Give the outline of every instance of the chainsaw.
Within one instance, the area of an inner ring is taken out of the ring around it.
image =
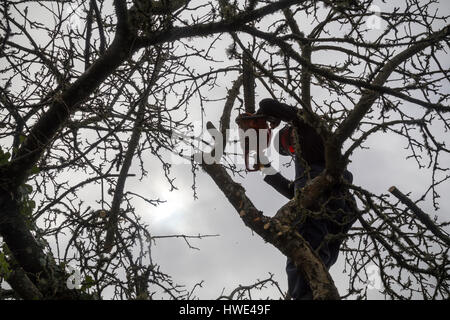
[[[252,129],[256,130],[256,137],[257,141],[256,146],[256,150],[254,145],[250,144],[249,138],[246,134],[244,139],[241,139],[241,143],[243,144],[244,154],[246,170],[251,172],[260,170],[262,166],[263,167],[268,165],[266,164],[262,164],[261,160],[261,156],[259,152],[267,148],[270,142],[271,136],[271,129],[275,128],[281,122],[276,118],[261,114],[244,113],[239,115],[236,119],[236,122],[240,128],[244,131],[244,133],[248,130]],[[255,163],[251,166],[249,161],[251,151],[256,151]],[[260,135],[258,130],[263,129],[267,130],[267,135],[263,136]],[[260,141],[260,139],[265,139],[265,141]]]

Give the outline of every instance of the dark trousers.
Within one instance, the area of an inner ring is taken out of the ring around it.
[[[293,299],[300,300],[308,300],[312,299],[312,292],[306,280],[297,268],[292,260],[288,258],[287,260],[286,269],[288,281],[288,293]],[[320,246],[326,236],[329,232],[328,228],[327,221],[320,219],[308,219],[298,227],[298,231],[306,241],[308,241],[311,246],[314,250]],[[339,243],[333,242],[324,242],[318,252],[321,259],[327,268],[328,269],[336,262],[339,252]]]

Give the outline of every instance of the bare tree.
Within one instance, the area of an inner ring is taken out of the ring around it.
[[[208,90],[219,85],[221,75],[234,74],[236,80],[229,88],[218,130],[209,123],[208,131],[219,130],[227,142],[226,130],[231,127],[230,117],[244,109],[253,113],[255,106],[255,91],[264,90],[273,97],[301,107],[301,116],[325,141],[326,169],[272,217],[263,215],[246,195],[246,190],[232,179],[233,174],[242,174],[242,170],[229,161],[225,152],[220,163],[196,163],[191,156],[193,178],[200,167],[208,174],[234,207],[246,225],[292,260],[308,281],[315,299],[340,299],[339,294],[329,273],[317,254],[293,227],[300,215],[314,215],[334,219],[325,209],[334,186],[342,185],[359,200],[353,206],[359,220],[348,234],[336,235],[345,241],[342,249],[351,272],[348,295],[366,296],[363,283],[367,265],[373,263],[379,267],[385,294],[393,298],[409,298],[419,294],[425,299],[449,298],[448,223],[435,220],[419,207],[430,200],[437,211],[441,187],[448,184],[448,146],[443,139],[449,128],[448,84],[449,70],[444,61],[449,39],[449,28],[435,1],[422,2],[411,0],[385,11],[373,6],[373,1],[211,1],[113,1],[82,0],[76,1],[3,1],[0,46],[2,80],[0,90],[0,188],[0,231],[3,241],[0,263],[1,276],[13,290],[0,290],[2,296],[28,299],[81,298],[102,298],[107,288],[113,288],[115,299],[151,299],[157,289],[173,299],[192,298],[193,292],[175,284],[151,258],[151,244],[156,238],[142,221],[133,203],[138,198],[154,206],[162,202],[127,190],[126,183],[130,176],[147,177],[145,162],[148,155],[158,161],[171,187],[175,189],[169,160],[164,156],[174,150],[174,131],[192,126],[189,116],[197,109],[218,101],[215,97],[208,97]],[[395,196],[394,202],[387,194],[376,194],[364,187],[346,183],[342,175],[354,152],[364,147],[367,138],[380,132],[402,136],[418,166],[430,172],[431,182],[423,196],[414,201],[394,187],[388,190]],[[68,288],[65,266],[76,260],[85,276],[80,290]],[[101,192],[96,203],[88,204],[78,197],[80,189],[99,184]],[[272,282],[272,276],[251,286],[237,288],[228,298]],[[227,58],[214,56],[211,52],[218,42],[228,45]],[[208,65],[209,71],[197,72],[192,65]],[[315,62],[325,55],[334,57],[336,61]],[[133,163],[139,164],[140,174],[129,171]],[[317,98],[324,89],[330,98],[321,101]],[[183,238],[190,245],[188,235],[169,235]],[[381,28],[374,37],[373,26]]]

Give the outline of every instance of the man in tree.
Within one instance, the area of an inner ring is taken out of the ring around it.
[[[275,139],[279,154],[285,156],[293,156],[295,164],[295,180],[291,182],[278,173],[265,175],[264,181],[273,187],[288,199],[293,199],[309,181],[321,174],[325,167],[325,157],[323,140],[314,129],[297,116],[299,109],[272,99],[265,99],[258,103],[260,107],[256,114],[267,116],[272,122],[271,127],[277,127],[281,121],[289,122],[279,133]],[[351,183],[353,179],[352,174],[346,170],[343,175],[344,182],[336,186],[323,200],[318,213],[312,214],[303,211],[300,218],[295,221],[294,226],[301,235],[319,255],[325,266],[329,269],[337,260],[340,246],[344,236],[356,220],[355,212],[351,208],[355,208],[354,199],[345,188],[345,183]],[[288,293],[290,297],[299,300],[312,299],[312,293],[307,282],[292,260],[288,257],[286,268],[288,279]],[[296,135],[297,135],[299,149],[296,153],[295,146]],[[268,166],[259,166],[266,172]]]

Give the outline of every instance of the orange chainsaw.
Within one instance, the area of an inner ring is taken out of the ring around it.
[[[245,135],[243,142],[242,140],[244,150],[245,162],[246,170],[251,172],[260,170],[261,166],[266,166],[261,163],[261,158],[259,152],[267,148],[270,142],[271,136],[271,129],[275,128],[280,122],[278,119],[265,115],[261,114],[243,113],[236,118],[236,122],[241,129],[245,132],[250,129],[256,130],[256,146],[250,143],[249,135]],[[255,162],[251,167],[249,159],[251,151],[256,151],[256,157]],[[259,129],[263,129],[267,130],[267,135],[263,137],[259,134]],[[267,140],[263,141],[260,141],[261,138]],[[260,145],[264,149],[260,150]]]

